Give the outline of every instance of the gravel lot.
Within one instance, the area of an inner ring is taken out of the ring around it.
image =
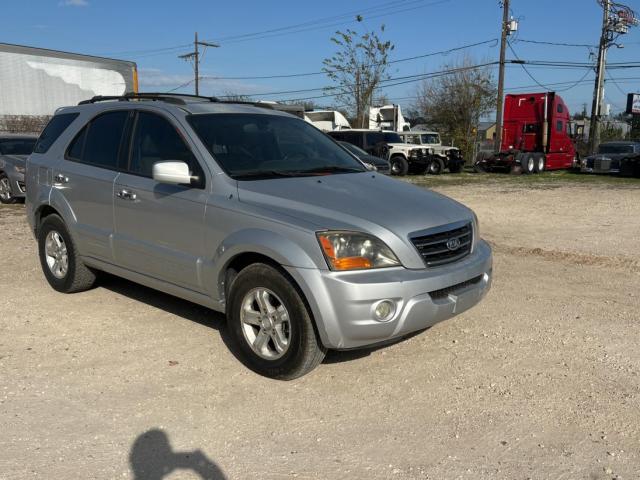
[[[27,228],[22,206],[0,206],[0,229],[3,238],[0,288],[0,479],[115,479],[253,479],[390,479],[637,479],[640,475],[640,185],[562,183],[526,185],[505,181],[469,185],[440,183],[435,189],[474,207],[480,218],[483,236],[495,246],[494,289],[477,308],[402,342],[374,351],[331,353],[323,365],[304,378],[289,383],[263,379],[245,368],[229,349],[223,318],[205,309],[114,277],[104,278],[96,289],[76,295],[60,295],[48,287],[38,265],[35,243]]]

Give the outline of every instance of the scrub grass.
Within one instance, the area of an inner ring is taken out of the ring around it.
[[[514,175],[507,173],[476,173],[472,171],[466,170],[458,174],[445,173],[440,175],[410,175],[402,178],[403,181],[426,187],[451,186],[483,184],[492,184],[498,187],[506,187],[557,188],[574,185],[593,185],[626,188],[640,188],[640,178],[633,178],[608,175],[583,174],[564,170],[527,175]]]

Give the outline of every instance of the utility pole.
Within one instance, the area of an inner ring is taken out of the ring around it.
[[[638,21],[633,10],[626,6],[610,0],[597,0],[603,9],[602,30],[599,45],[598,58],[596,68],[596,75],[590,121],[589,138],[589,150],[592,154],[595,153],[600,142],[601,126],[601,121],[603,114],[602,103],[604,96],[604,82],[606,71],[606,57],[608,49],[611,45],[616,45],[619,49],[623,46],[616,43],[616,41],[619,36],[628,32],[629,27],[637,25]]]
[[[592,106],[590,122],[589,139],[589,150],[591,154],[595,153],[600,141],[600,124],[602,103],[602,99],[604,95],[604,80],[606,65],[606,55],[609,41],[608,40],[609,13],[611,2],[610,0],[602,0],[603,12],[603,19],[602,30],[599,45],[598,57],[596,69],[596,75]]]
[[[498,91],[497,96],[496,121],[496,134],[494,147],[496,152],[500,151],[502,136],[503,107],[504,87],[505,65],[505,61],[507,41],[507,37],[511,32],[509,24],[509,6],[510,0],[503,0],[502,4],[503,8],[503,15],[501,33],[500,58],[499,65]]]
[[[206,50],[206,47],[218,48],[219,45],[212,43],[201,41],[198,40],[198,34],[199,33],[195,32],[194,47],[194,51],[177,57],[186,60],[193,60],[195,81],[195,95],[199,95],[199,64],[201,60],[204,55],[204,48],[201,54],[198,46],[203,46]]]

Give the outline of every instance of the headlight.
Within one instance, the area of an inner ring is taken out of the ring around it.
[[[479,221],[477,216],[474,211],[473,213],[473,234],[472,251],[475,251],[475,248],[479,239],[480,239],[480,230]]]
[[[330,269],[342,271],[346,270],[369,269],[399,266],[400,262],[392,251],[380,240],[372,236],[363,233],[338,231],[317,232],[317,237]]]

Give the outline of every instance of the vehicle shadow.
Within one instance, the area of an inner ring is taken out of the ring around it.
[[[161,480],[177,470],[185,470],[193,472],[204,480],[226,480],[223,471],[200,450],[177,452],[173,451],[166,433],[159,429],[151,429],[137,437],[132,446],[129,456],[130,465],[134,475],[134,480]]]
[[[224,344],[236,359],[246,367],[251,369],[250,365],[245,361],[237,345],[228,331],[225,315],[202,306],[130,281],[116,276],[100,272],[98,286],[136,301],[140,302],[218,331]],[[404,341],[425,331],[421,330],[389,342],[359,349],[336,351],[332,350],[328,351],[323,363],[332,364],[354,361],[368,356],[376,351]]]

